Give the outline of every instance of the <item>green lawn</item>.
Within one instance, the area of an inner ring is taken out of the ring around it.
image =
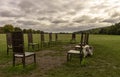
[[[44,73],[46,74],[45,77],[120,77],[120,42],[120,36],[118,35],[90,35],[89,44],[93,46],[94,48],[94,55],[91,57],[85,58],[82,67],[79,63],[79,59],[78,58],[74,58],[71,62],[66,62],[60,66],[55,68],[53,68],[49,70],[46,72]],[[37,71],[35,72],[38,73],[38,76],[35,77],[42,77],[44,76],[40,76],[39,73],[40,72],[35,70],[37,70],[40,67],[35,67],[32,65],[28,66],[27,68],[23,69],[22,66],[17,67],[13,68],[11,64],[9,62],[13,61],[12,60],[11,53],[8,57],[6,54],[6,50],[5,35],[3,34],[4,35],[0,35],[0,42],[1,40],[0,48],[1,46],[0,53],[0,77],[14,77],[16,74],[22,77],[22,76],[27,77],[28,77],[32,72]],[[59,48],[65,45],[67,45],[71,38],[71,35],[69,34],[61,34],[59,35],[58,36],[59,40],[60,40],[65,43],[60,44],[62,45],[53,46],[55,47],[44,48],[41,50],[47,50],[45,49],[53,50],[57,50],[62,52],[66,52],[66,50],[62,48]],[[35,36],[34,34],[34,41],[36,42],[40,42],[39,38],[40,36],[36,34]],[[27,51],[27,38],[25,34],[25,47]],[[80,35],[77,35],[77,42],[81,41],[80,40]],[[45,39],[48,41],[48,38]],[[57,54],[57,56],[61,56],[59,55]],[[48,37],[48,35],[45,36]],[[20,75],[23,74],[25,75]],[[68,48],[67,50],[69,50]],[[49,53],[48,55],[50,55]]]
[[[81,66],[79,65],[79,61],[74,61],[67,63],[63,64],[65,65],[56,69],[50,70],[48,73],[48,77],[119,77],[120,75],[120,46],[119,48],[120,44],[120,36],[110,35],[91,35],[90,38],[90,43],[94,48],[94,56],[87,58],[84,60],[85,64],[85,66]]]

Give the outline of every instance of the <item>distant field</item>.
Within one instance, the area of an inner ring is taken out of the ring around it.
[[[118,35],[90,35],[89,42],[89,44],[93,46],[94,48],[94,55],[91,57],[85,58],[84,61],[84,65],[82,66],[80,66],[78,58],[74,58],[71,62],[66,62],[60,66],[55,68],[51,69],[44,73],[45,75],[42,76],[40,72],[39,67],[35,68],[36,69],[30,68],[29,67],[25,70],[21,70],[21,67],[13,68],[11,66],[7,66],[12,64],[8,63],[11,62],[11,55],[7,56],[6,53],[6,46],[5,37],[4,33],[3,35],[0,34],[0,69],[0,77],[14,77],[14,75],[17,75],[17,77],[28,77],[32,74],[35,74],[35,77],[120,77],[120,36]],[[71,34],[62,34],[58,35],[59,40],[63,41],[61,42],[69,42],[71,38]],[[57,45],[53,47],[49,48],[44,48],[44,50],[49,50],[65,52],[67,51],[63,48],[64,44],[64,43],[62,45],[58,46]],[[40,39],[40,36],[36,34],[34,36],[34,42],[40,42],[39,37]],[[24,37],[25,41],[25,47],[27,51],[27,38],[25,33]],[[81,41],[80,40],[80,35],[77,35],[77,42]],[[46,39],[48,42],[48,35],[46,35]],[[58,52],[56,55],[51,55],[54,56],[58,56]],[[66,46],[66,49],[68,44],[68,43],[64,45]],[[59,57],[60,55],[62,59],[63,57],[63,56],[59,54]],[[4,64],[7,64],[6,67]],[[50,54],[46,54],[49,55],[50,57]],[[69,50],[68,48],[67,50]],[[4,67],[2,66],[4,65]],[[24,71],[24,75],[23,73]],[[8,67],[10,68],[7,68]]]

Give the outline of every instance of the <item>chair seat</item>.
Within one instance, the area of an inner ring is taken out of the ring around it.
[[[70,53],[73,54],[71,53],[76,54],[80,54],[80,51],[76,50],[69,50],[68,53]]]
[[[77,45],[74,47],[79,48],[80,48],[80,45]]]
[[[76,45],[75,48],[80,48],[82,47],[80,45]],[[83,49],[85,47],[83,46],[82,46]]]
[[[25,57],[30,56],[36,54],[33,52],[26,52],[24,53],[25,55]],[[15,54],[15,57],[23,57],[24,55],[22,54]]]
[[[29,43],[29,45],[37,45],[39,43]]]
[[[48,41],[43,41],[43,43],[48,43]]]

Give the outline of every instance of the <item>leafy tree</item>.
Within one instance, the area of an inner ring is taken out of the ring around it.
[[[27,29],[23,29],[23,33],[27,33]]]
[[[27,32],[28,33],[32,33],[34,31],[32,29],[28,29]]]
[[[9,24],[5,24],[7,25],[4,25],[3,30],[5,33],[8,32],[13,32],[14,30],[14,29],[13,25]]]
[[[41,33],[41,31],[39,30],[37,30],[36,33]]]
[[[23,30],[19,27],[15,27],[14,30],[15,31],[21,31]]]
[[[4,33],[3,28],[4,27],[0,27],[0,33]]]

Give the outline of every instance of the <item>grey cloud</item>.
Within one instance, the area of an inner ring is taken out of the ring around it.
[[[113,23],[115,23],[120,22],[120,17],[116,18],[111,18],[103,20],[102,22]]]
[[[15,13],[11,11],[6,10],[2,11],[1,9],[0,16],[3,17],[22,17],[23,15],[18,14],[20,13]]]
[[[58,20],[54,20],[51,22],[56,24],[63,23],[69,23],[67,22],[69,21],[65,20],[60,19],[62,20],[56,19]]]
[[[50,16],[40,16],[42,17],[38,17],[37,20],[43,21],[44,20],[49,20],[50,21],[54,18]]]
[[[61,7],[58,7],[60,6],[56,4],[56,0],[55,2],[53,2],[54,0],[49,1],[47,0],[42,0],[44,1],[39,0],[35,0],[33,3],[33,0],[22,0],[19,4],[18,6],[22,9],[21,10],[25,11],[26,13],[37,12],[38,14],[43,13],[43,14],[48,13],[52,13],[56,12],[56,11],[61,9]]]
[[[73,22],[79,23],[90,22],[91,18],[89,16],[85,15],[78,17],[73,19]]]
[[[110,5],[109,2],[111,1],[107,0],[99,0],[101,1],[96,0],[94,0],[99,2],[95,4],[94,1],[88,0],[17,0],[19,1],[11,0],[5,0],[1,1],[0,14],[1,19],[0,20],[4,19],[4,17],[9,18],[14,18],[14,20],[8,21],[23,28],[30,28],[43,30],[48,31],[72,31],[88,29],[98,27],[111,25],[109,24],[114,23],[119,22],[120,16],[119,10],[116,9],[120,7],[119,6],[118,4],[120,1],[118,0],[117,5],[115,4]],[[104,17],[99,17],[103,14],[107,16]],[[8,20],[6,19],[7,20],[3,23],[7,23]],[[4,24],[1,22],[0,22],[0,23]],[[112,11],[113,10],[115,11]]]
[[[51,28],[47,29],[44,29],[44,31],[53,32],[53,31],[56,32],[73,32],[82,30],[86,30],[100,27],[104,27],[105,25],[104,24],[106,23],[98,24],[100,23],[96,23],[82,24],[77,24],[77,27],[76,25],[75,27],[76,24],[72,23],[68,24],[70,23],[66,24],[62,24],[64,23],[60,24]],[[55,25],[56,25],[56,24],[55,23]],[[108,25],[109,25],[109,24],[108,23]],[[60,26],[61,25],[63,26]]]
[[[40,22],[36,22],[31,20],[18,20],[15,22],[22,24],[26,26],[33,25],[38,25],[39,23]]]
[[[116,17],[120,17],[120,13],[116,12],[115,12],[110,16],[114,18]]]
[[[23,0],[17,5],[20,7],[21,11],[25,12],[26,13],[33,12],[31,11],[35,8],[33,8],[34,6],[33,2],[27,1],[28,0]]]
[[[0,26],[2,26],[6,24],[11,24],[15,23],[14,20],[4,20],[0,21]]]

